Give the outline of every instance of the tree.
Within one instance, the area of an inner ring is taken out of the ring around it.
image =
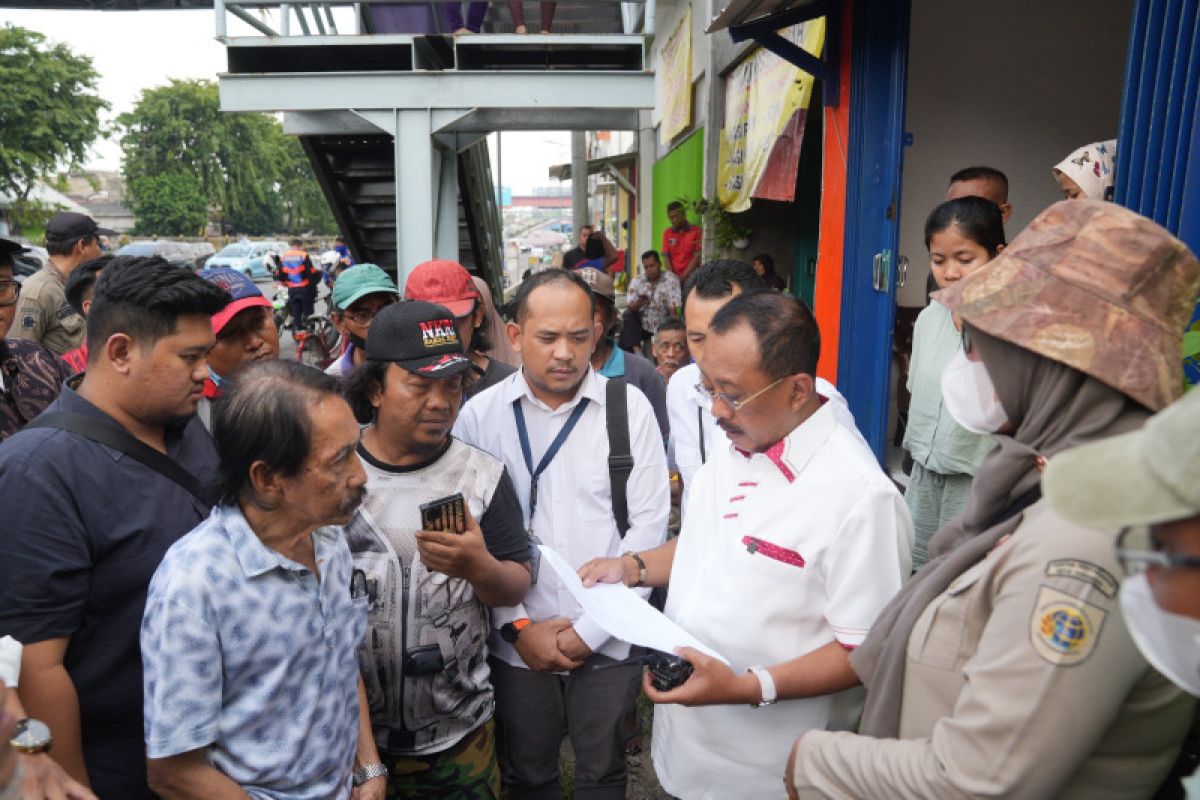
[[[0,125],[0,191],[13,196],[20,220],[21,209],[29,204],[29,194],[39,182],[48,181],[57,173],[80,165],[91,145],[102,132],[98,114],[110,106],[96,94],[99,76],[88,57],[75,54],[63,44],[51,44],[39,33],[7,24],[0,31]]]
[[[298,140],[293,137],[285,137],[279,196],[283,197],[284,213],[284,231],[291,235],[311,233],[326,235],[336,234],[338,229],[328,203],[313,173],[307,158]]]
[[[166,187],[140,178],[172,171],[185,171],[194,176],[206,206],[216,209],[221,226],[233,232],[260,235],[294,229],[295,220],[319,220],[321,213],[329,214],[314,177],[296,141],[284,135],[277,119],[262,113],[221,113],[217,86],[209,81],[171,81],[168,85],[144,91],[134,109],[117,119],[122,130],[123,170],[135,204],[142,201],[137,192],[159,191]],[[320,204],[314,208],[313,189]]]
[[[176,170],[155,175],[141,176],[128,186],[132,198],[132,209],[137,220],[137,232],[143,234],[195,236],[203,234],[207,220],[207,208],[198,180],[192,173],[185,170]]]

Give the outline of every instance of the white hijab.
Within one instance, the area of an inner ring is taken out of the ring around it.
[[[1054,167],[1077,183],[1088,199],[1099,200],[1111,200],[1114,181],[1114,172],[1117,147],[1117,139],[1095,143],[1079,148]]]

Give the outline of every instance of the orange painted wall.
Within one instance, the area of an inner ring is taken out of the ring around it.
[[[837,108],[824,108],[823,174],[820,217],[821,221],[814,298],[814,311],[821,334],[821,354],[817,371],[819,376],[836,384],[839,344],[846,204],[847,151],[850,125],[850,75],[853,9],[851,0],[844,0],[842,7],[840,82],[839,102]]]

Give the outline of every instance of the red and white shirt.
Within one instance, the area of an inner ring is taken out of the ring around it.
[[[911,570],[912,523],[904,500],[863,442],[838,422],[833,401],[827,403],[766,453],[746,455],[725,442],[696,474],[672,568],[666,615],[730,660],[734,672],[790,661],[836,640],[848,649],[860,644],[881,610],[892,599]],[[790,700],[759,708],[731,705],[690,708],[666,704],[655,708],[653,754],[657,775],[667,792],[684,798],[773,797],[783,795],[782,775],[792,743],[805,730],[826,728],[849,699],[845,694]]]

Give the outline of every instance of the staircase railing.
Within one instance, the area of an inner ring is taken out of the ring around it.
[[[213,0],[216,19],[216,36],[220,41],[228,38],[228,19],[231,15],[264,36],[271,37],[344,35],[339,30],[333,12],[334,8],[351,8],[354,12],[355,29],[351,34],[358,35],[373,33],[364,23],[370,6],[389,6],[404,5],[429,7],[436,20],[439,3],[428,0],[273,0]],[[612,3],[621,5],[621,16],[625,34],[653,35],[656,0],[557,0],[561,3]],[[278,20],[278,28],[272,26],[264,12],[275,12],[273,18]],[[300,32],[292,28],[293,18]]]

